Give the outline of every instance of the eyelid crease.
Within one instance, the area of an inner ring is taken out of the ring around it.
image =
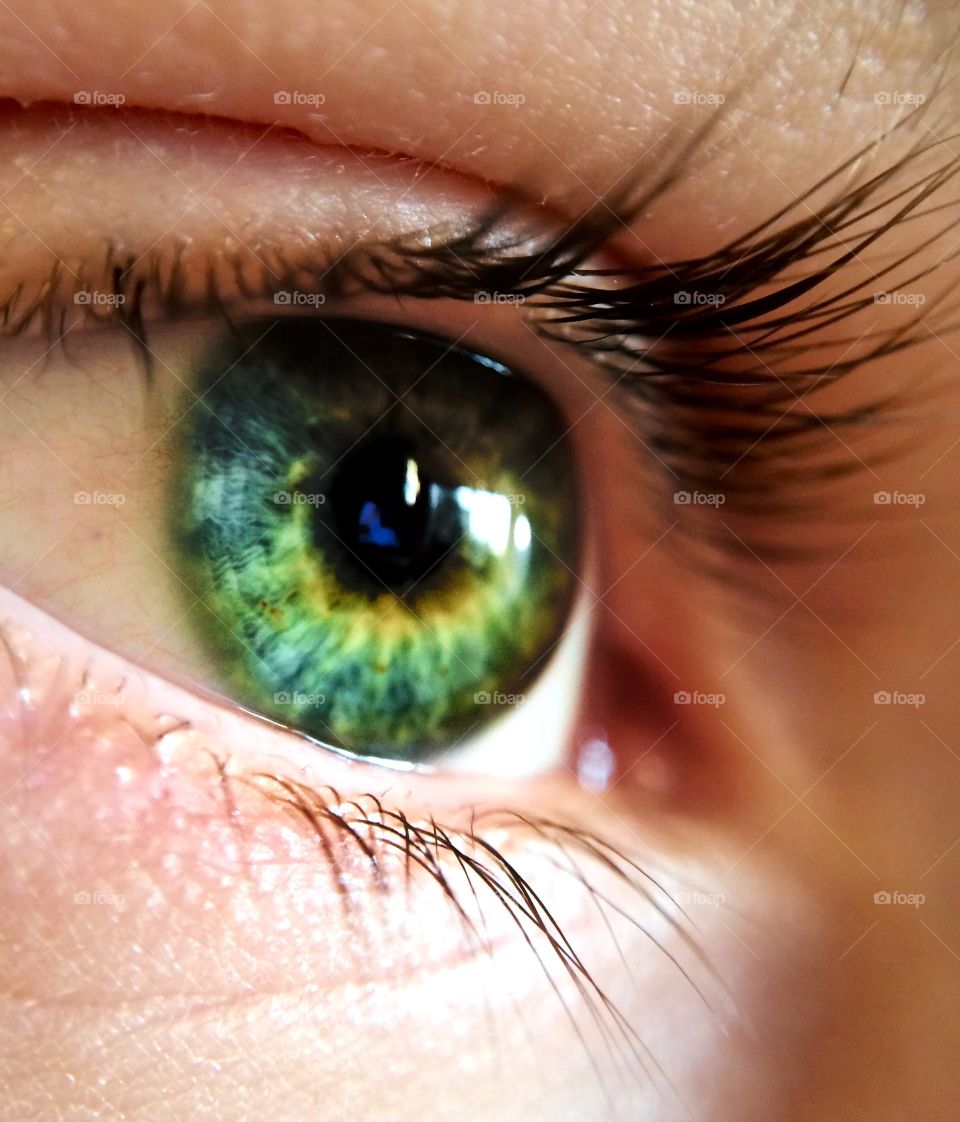
[[[79,272],[79,282],[57,270],[34,294],[18,289],[3,307],[0,331],[23,332],[40,323],[54,343],[80,322],[122,323],[150,374],[149,326],[153,317],[220,313],[231,323],[238,306],[295,289],[322,297],[351,297],[367,292],[432,300],[515,301],[534,330],[572,348],[607,371],[614,389],[610,398],[662,468],[669,491],[722,488],[750,519],[815,517],[819,503],[790,495],[798,480],[821,487],[861,471],[865,463],[836,442],[831,459],[812,467],[809,460],[834,433],[880,423],[907,399],[889,391],[855,407],[825,413],[809,407],[812,396],[876,361],[918,344],[931,330],[942,336],[958,328],[949,286],[911,318],[842,339],[834,329],[874,306],[878,281],[890,288],[925,280],[958,256],[955,250],[933,265],[909,267],[918,254],[955,231],[957,216],[879,269],[865,268],[861,254],[902,225],[958,205],[938,196],[955,179],[960,161],[951,155],[927,169],[922,164],[939,153],[947,141],[915,143],[901,159],[860,181],[861,170],[892,135],[916,123],[929,101],[860,149],[785,207],[705,257],[607,268],[591,267],[592,257],[616,245],[618,235],[678,180],[724,111],[723,107],[651,182],[632,182],[564,226],[542,208],[525,204],[522,183],[502,192],[485,214],[461,228],[448,224],[340,252],[289,256],[282,246],[255,263],[241,250],[212,259],[200,276],[186,276],[180,247],[160,248],[139,260],[108,245],[99,264]],[[71,293],[77,287],[97,288],[118,298],[104,309],[76,306]],[[747,552],[764,560],[803,553],[758,538]],[[832,290],[829,283],[856,267],[867,272]],[[703,527],[691,517],[682,519],[700,536]],[[817,198],[840,186],[839,192],[817,206]],[[729,551],[730,535],[720,534],[717,541]]]
[[[300,283],[318,295],[335,296],[370,290],[427,299],[511,295],[531,299],[538,323],[543,309],[566,312],[548,321],[597,326],[613,320],[620,335],[657,336],[667,318],[704,335],[735,320],[695,305],[685,310],[671,298],[686,285],[714,277],[726,298],[736,299],[737,319],[760,314],[742,302],[742,297],[793,265],[828,251],[827,238],[891,202],[890,198],[858,212],[887,180],[937,144],[918,147],[864,185],[843,194],[822,210],[780,231],[774,228],[818,192],[863,161],[922,110],[915,110],[887,133],[869,143],[778,212],[706,257],[600,269],[583,267],[680,180],[699,145],[705,141],[725,111],[721,107],[650,184],[635,180],[573,217],[561,200],[555,206],[535,201],[521,182],[494,188],[495,201],[478,219],[411,231],[383,242],[367,241],[341,252],[325,246],[289,260],[283,247],[274,246],[270,262],[240,249],[208,259],[200,277],[186,276],[183,245],[157,247],[145,254],[126,250],[110,239],[74,271],[57,266],[30,291],[25,282],[11,282],[11,291],[1,303],[0,334],[21,334],[41,321],[47,335],[55,339],[74,319],[96,323],[127,322],[147,310],[173,315],[220,310],[236,301],[259,299]],[[124,299],[85,306],[74,297],[85,289]],[[917,210],[918,199],[864,240],[865,244]],[[604,340],[563,338],[609,355],[609,332]],[[836,261],[804,282],[811,285],[837,268]],[[836,214],[846,220],[826,230],[825,221]],[[643,310],[645,331],[636,322]]]

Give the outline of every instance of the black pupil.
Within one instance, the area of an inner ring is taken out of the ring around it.
[[[438,484],[426,474],[422,460],[412,442],[394,437],[378,437],[364,443],[346,455],[335,471],[330,495],[337,536],[359,567],[380,582],[391,587],[415,585],[436,567],[458,542],[463,532],[462,514],[453,489]]]

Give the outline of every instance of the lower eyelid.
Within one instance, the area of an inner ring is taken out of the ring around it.
[[[655,1100],[677,1095],[657,1059],[662,1018],[689,1017],[706,1036],[721,1031],[732,1015],[723,972],[711,964],[713,949],[747,970],[733,890],[715,879],[721,858],[682,822],[668,845],[657,840],[655,810],[649,822],[628,799],[612,804],[581,791],[570,777],[521,783],[392,773],[324,755],[311,772],[277,771],[276,732],[257,730],[255,755],[240,716],[224,714],[215,739],[187,730],[154,740],[172,721],[157,720],[161,696],[179,717],[199,714],[199,703],[98,649],[7,590],[0,593],[0,822],[8,854],[7,899],[36,901],[5,918],[5,935],[26,949],[17,959],[17,989],[40,1011],[61,1002],[94,1010],[159,1008],[164,1018],[195,1020],[241,1009],[240,1038],[264,1029],[242,1012],[267,1004],[270,1026],[280,1014],[345,1047],[386,1040],[401,1058],[392,1012],[415,1008],[419,1032],[440,1009],[433,1060],[450,1068],[475,1055],[481,1008],[495,1016],[498,1029],[528,1009],[584,1081],[611,1079]],[[110,971],[77,971],[77,959],[101,962],[106,954]],[[702,898],[706,930],[686,913]],[[73,715],[64,704],[80,689],[87,695]],[[418,839],[411,859],[404,851],[410,836]],[[344,814],[348,826],[338,828],[329,815]],[[47,954],[59,942],[67,955]]]
[[[591,892],[572,888],[584,874],[601,885],[610,872],[590,857],[589,819],[579,805],[575,829],[537,827],[545,807],[579,804],[548,784],[505,788],[489,782],[471,783],[469,808],[455,779],[431,778],[431,798],[401,775],[385,781],[382,770],[324,760],[305,781],[293,768],[275,769],[269,753],[242,769],[222,754],[231,724],[225,721],[218,743],[186,729],[153,739],[171,721],[142,722],[151,685],[110,657],[87,649],[85,663],[76,660],[86,643],[5,591],[0,596],[4,657],[0,675],[5,803],[12,816],[4,840],[18,856],[18,877],[41,891],[48,882],[59,884],[60,899],[46,910],[67,928],[77,917],[68,905],[96,901],[119,912],[133,939],[155,938],[157,909],[170,909],[172,939],[180,922],[195,939],[198,923],[241,925],[230,938],[257,948],[295,936],[299,959],[260,963],[257,986],[263,988],[370,982],[472,961],[479,948],[521,947],[516,910],[529,911],[515,877],[533,870],[530,888],[551,912],[550,934],[533,954],[552,958],[551,939],[600,921]],[[482,899],[468,885],[467,864],[475,861],[503,886]],[[477,819],[474,803],[517,808]],[[536,908],[520,924],[543,935]],[[666,892],[655,905],[680,919]],[[426,830],[409,857],[404,851],[406,839]],[[626,888],[615,878],[604,891],[615,896]],[[565,952],[547,968],[565,974]],[[505,908],[502,891],[515,893],[517,903]],[[52,993],[65,982],[53,975],[48,980]],[[442,880],[428,871],[439,860]],[[528,974],[529,960],[522,958],[516,967]],[[571,879],[571,860],[582,871]],[[210,951],[201,938],[198,956]]]
[[[316,826],[288,803],[298,790],[304,807],[313,790],[333,804],[355,800],[372,814],[377,810],[361,792],[379,790],[379,798],[419,809],[424,816],[444,813],[453,824],[462,817],[463,796],[452,798],[453,781],[430,779],[436,789],[430,799],[412,789],[409,777],[336,757],[296,743],[276,749],[277,732],[248,725],[243,717],[226,712],[203,716],[204,703],[97,648],[6,590],[0,590],[3,659],[0,663],[0,732],[4,745],[2,773],[8,793],[25,791],[32,824],[53,838],[60,833],[67,853],[77,820],[95,822],[119,843],[166,849],[159,863],[180,869],[184,860],[201,857],[215,874],[240,874],[252,853],[257,864],[319,867]],[[369,858],[362,850],[343,848],[343,873],[364,889],[370,878]]]
[[[565,770],[521,781],[515,774],[416,773],[343,757],[227,706],[208,701],[96,645],[9,590],[0,587],[0,736],[5,744],[4,771],[12,784],[24,773],[52,804],[57,804],[65,787],[89,804],[136,814],[154,803],[207,817],[224,815],[226,779],[249,787],[248,818],[266,830],[282,823],[285,838],[303,837],[315,848],[315,832],[303,820],[264,801],[263,792],[277,786],[250,781],[263,776],[311,789],[335,792],[346,801],[371,791],[418,817],[438,816],[456,829],[467,823],[473,806],[509,806],[535,817],[543,807],[569,801],[571,778]],[[581,659],[585,634],[571,648],[568,658]],[[579,626],[582,632],[588,618],[583,610]]]
[[[77,729],[86,729],[94,740],[108,745],[123,742],[129,750],[129,759],[113,763],[120,793],[137,773],[152,780],[149,786],[182,772],[206,773],[212,760],[220,759],[234,773],[271,772],[352,792],[384,784],[409,795],[409,783],[402,772],[390,772],[339,757],[224,706],[206,701],[90,642],[7,589],[0,589],[0,623],[3,627],[4,655],[0,688],[4,705],[3,735],[10,744],[40,738],[52,755],[57,744]]]

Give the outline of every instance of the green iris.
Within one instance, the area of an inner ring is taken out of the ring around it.
[[[578,562],[577,493],[563,416],[534,384],[493,361],[434,337],[360,321],[292,317],[273,323],[249,320],[211,350],[197,377],[203,405],[195,408],[178,456],[174,550],[186,582],[204,607],[195,617],[224,687],[238,703],[330,745],[359,755],[417,762],[436,756],[497,714],[496,698],[521,692],[544,665],[565,624]]]

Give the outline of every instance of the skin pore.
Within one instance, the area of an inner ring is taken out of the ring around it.
[[[325,753],[202,694],[211,680],[181,623],[174,578],[159,549],[176,379],[211,320],[156,328],[157,410],[147,420],[128,335],[119,327],[72,336],[64,354],[43,338],[1,339],[3,662],[0,672],[0,1119],[386,1118],[498,1122],[595,1119],[884,1120],[951,1117],[960,952],[956,661],[960,635],[956,335],[931,329],[916,348],[875,361],[826,392],[824,413],[909,393],[892,436],[863,426],[827,434],[831,452],[863,470],[818,500],[817,518],[772,522],[780,541],[816,538],[820,553],[759,561],[744,550],[717,574],[673,552],[649,453],[636,466],[638,425],[603,401],[604,377],[584,356],[530,332],[516,308],[368,296],[344,310],[441,334],[505,358],[546,386],[570,417],[589,504],[589,652],[569,658],[580,704],[569,738],[576,749],[602,731],[619,759],[619,781],[598,795],[577,782],[573,767],[509,778],[494,743],[472,774],[389,771]],[[714,251],[785,206],[927,99],[925,111],[863,159],[863,175],[891,166],[917,144],[944,140],[933,161],[955,157],[951,7],[752,3],[353,3],[167,2],[141,6],[8,2],[0,5],[0,95],[8,98],[0,134],[0,291],[113,245],[132,258],[175,243],[194,251],[337,249],[481,213],[494,186],[525,185],[529,199],[575,215],[628,180],[648,181],[728,103],[675,184],[615,237],[610,260],[678,260]],[[863,278],[921,245],[910,271],[943,267],[903,288],[929,297],[952,291],[956,187],[948,181],[924,215],[854,261]],[[855,342],[917,308],[875,305],[819,330],[820,362],[842,362]],[[470,856],[542,921],[526,924],[462,869]],[[331,805],[350,821],[389,821],[401,834],[355,826],[380,842],[376,861],[330,819]],[[129,495],[123,507],[76,511],[77,490]],[[424,830],[415,865],[382,839]],[[724,695],[722,707],[673,704],[682,690]],[[879,492],[924,496],[923,507],[876,505]],[[630,883],[582,837],[607,839]],[[875,703],[877,690],[924,697],[921,705]],[[729,542],[748,532],[729,510]],[[813,477],[819,450],[796,473]]]

